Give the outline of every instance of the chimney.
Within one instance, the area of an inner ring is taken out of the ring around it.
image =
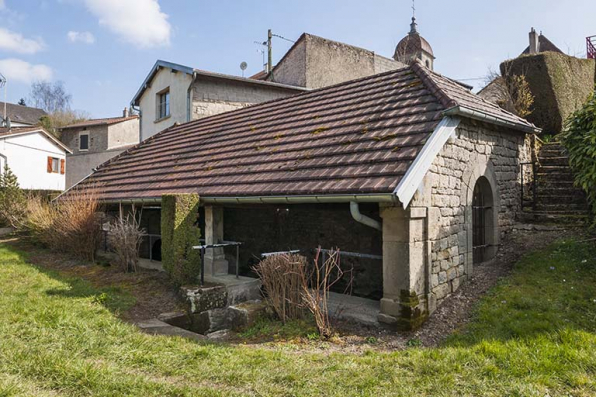
[[[539,53],[539,38],[538,34],[532,26],[530,33],[529,34],[529,53],[530,55],[534,55]]]
[[[129,117],[129,111],[128,107],[125,107],[123,111],[123,117],[125,118]]]

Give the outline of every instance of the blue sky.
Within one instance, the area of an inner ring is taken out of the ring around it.
[[[211,71],[240,75],[239,65],[243,60],[249,64],[247,75],[261,70],[262,58],[254,41],[264,41],[269,27],[275,33],[294,40],[305,32],[369,49],[390,58],[397,43],[408,31],[412,11],[410,0],[313,0],[253,1],[159,0],[0,0],[0,70],[8,79],[8,102],[28,96],[31,79],[62,80],[73,97],[73,108],[86,111],[94,117],[116,116],[129,103],[157,58]],[[585,36],[596,35],[593,19],[596,14],[596,1],[510,0],[489,1],[483,0],[417,0],[416,5],[419,31],[432,44],[436,57],[435,70],[452,78],[469,79],[485,76],[490,67],[496,69],[502,60],[516,56],[527,46],[530,27],[541,31],[565,52],[585,57]],[[274,62],[283,55],[292,43],[274,39]],[[481,86],[482,80],[467,80],[471,85]]]

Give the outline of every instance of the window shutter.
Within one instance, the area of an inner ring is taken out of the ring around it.
[[[48,156],[47,161],[47,171],[48,173],[52,173],[52,161],[53,161],[52,157]]]
[[[65,159],[61,159],[60,162],[60,174],[65,174]]]

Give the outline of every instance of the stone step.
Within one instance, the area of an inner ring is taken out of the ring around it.
[[[589,208],[585,197],[581,196],[549,196],[537,195],[536,198],[536,205],[580,205],[584,208]]]
[[[548,172],[537,172],[536,177],[537,181],[541,182],[542,181],[569,181],[573,182],[574,178],[571,172],[557,171],[550,171]]]
[[[536,172],[541,174],[544,173],[569,173],[567,174],[573,175],[572,168],[568,165],[542,165],[536,168]]]
[[[528,212],[523,212],[520,216],[521,220],[525,222],[548,223],[552,223],[566,225],[578,226],[582,226],[586,224],[588,220],[588,216],[585,214],[568,214],[554,213],[538,211],[530,211]]]
[[[549,213],[572,214],[580,214],[587,213],[588,208],[585,203],[546,203],[538,201],[535,207],[537,211],[544,211]]]
[[[552,156],[554,157],[539,157],[538,159],[539,165],[540,163],[539,167],[546,166],[569,166],[569,158],[566,156],[556,156],[558,157]]]

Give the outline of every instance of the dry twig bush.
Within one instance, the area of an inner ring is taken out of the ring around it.
[[[329,312],[328,301],[331,288],[349,274],[346,291],[350,289],[352,284],[352,272],[346,272],[342,270],[340,262],[340,250],[332,250],[328,252],[327,258],[323,262],[321,249],[319,246],[312,265],[308,267],[306,258],[296,254],[281,254],[268,257],[253,268],[260,278],[266,293],[268,302],[283,323],[289,320],[303,318],[306,311],[310,311],[314,318],[320,337],[326,339],[331,337],[333,333]]]
[[[71,193],[68,197],[58,202],[50,203],[39,197],[29,197],[27,208],[27,219],[25,228],[29,231],[33,238],[55,251],[65,252],[82,259],[93,261],[101,238],[100,221],[98,214],[99,206],[96,189],[90,188],[80,191]]]
[[[347,285],[347,290],[351,288],[353,272],[344,272],[341,267],[340,254],[339,249],[329,250],[326,260],[321,260],[322,254],[320,246],[316,254],[311,268],[303,267],[301,272],[303,305],[313,314],[319,335],[326,339],[331,337],[333,333],[332,325],[330,320],[328,304],[329,294],[332,287],[349,274],[349,279]]]
[[[281,321],[285,323],[289,320],[304,318],[304,308],[302,302],[302,274],[304,274],[306,266],[306,258],[300,255],[286,253],[267,257],[253,268],[260,278],[266,293],[268,303],[273,309]]]
[[[111,224],[108,233],[108,242],[116,256],[116,264],[125,272],[136,272],[139,259],[140,246],[145,235],[145,230],[141,228],[134,211],[126,217],[121,216]]]

